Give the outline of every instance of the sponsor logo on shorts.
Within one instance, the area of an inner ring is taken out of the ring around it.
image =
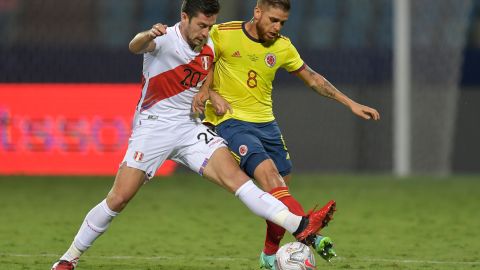
[[[265,57],[265,62],[268,67],[272,68],[276,63],[276,58],[275,54],[271,53],[268,53]]]
[[[248,152],[248,147],[245,145],[241,145],[239,148],[239,153],[241,156],[245,156]]]
[[[134,160],[138,162],[141,161],[142,161],[142,160],[144,156],[145,155],[141,152],[137,151],[134,153]]]

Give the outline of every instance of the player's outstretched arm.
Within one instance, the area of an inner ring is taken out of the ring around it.
[[[129,49],[132,53],[137,54],[141,54],[154,51],[156,46],[155,42],[153,41],[156,37],[164,35],[166,32],[167,25],[159,23],[154,25],[153,25],[151,29],[143,32],[138,33],[129,43]]]
[[[376,109],[360,104],[354,101],[337,89],[324,77],[316,72],[307,65],[306,68],[295,74],[304,81],[306,85],[307,85],[321,95],[335,100],[349,107],[354,114],[364,119],[369,120],[369,119],[378,120],[380,119],[380,115]]]

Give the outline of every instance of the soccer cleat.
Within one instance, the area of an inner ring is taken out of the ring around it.
[[[306,221],[303,230],[298,233],[293,234],[297,240],[304,243],[308,245],[313,245],[314,239],[317,232],[321,229],[328,225],[329,221],[333,219],[333,214],[336,209],[336,201],[332,200],[319,210],[315,211],[315,207],[313,210],[310,210],[306,217]]]
[[[333,242],[329,237],[325,237],[320,235],[317,235],[314,242],[312,246],[314,248],[318,255],[328,262],[332,259],[332,258],[337,256],[335,251],[333,248]]]
[[[77,264],[78,264],[78,258],[75,258],[75,259],[71,261],[63,260],[58,261],[52,266],[51,270],[73,270],[75,269]]]
[[[275,267],[275,262],[276,258],[275,254],[271,255],[267,255],[262,251],[260,255],[260,268],[273,270],[277,269]]]

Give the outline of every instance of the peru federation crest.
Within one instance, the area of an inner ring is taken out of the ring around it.
[[[267,66],[271,68],[276,64],[276,55],[272,53],[268,53],[265,57],[265,59],[264,59]]]
[[[209,58],[211,57],[207,56],[202,56],[201,58],[202,66],[204,70],[208,70],[209,68],[209,61],[210,59]]]
[[[135,151],[134,156],[134,160],[138,162],[142,161],[144,156],[144,154],[143,153],[139,151]]]

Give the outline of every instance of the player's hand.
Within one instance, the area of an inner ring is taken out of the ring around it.
[[[357,103],[354,102],[351,106],[351,109],[353,113],[362,118],[368,120],[372,119],[375,120],[380,120],[380,115],[377,110],[374,109],[364,105]]]
[[[158,24],[153,25],[151,29],[148,32],[149,37],[153,39],[159,36],[166,34],[167,30],[167,25],[160,23],[156,23]]]
[[[205,108],[205,104],[209,97],[208,91],[200,91],[193,97],[192,106],[192,112],[197,113],[204,113]]]
[[[220,95],[214,91],[210,91],[210,100],[215,111],[215,115],[221,116],[227,113],[228,112],[233,115],[233,110],[231,106],[228,101],[227,101]]]

